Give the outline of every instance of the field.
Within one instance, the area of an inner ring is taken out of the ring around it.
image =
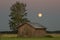
[[[60,38],[0,38],[0,40],[60,40]]]
[[[0,40],[60,40],[60,34],[49,34],[53,36],[53,38],[46,37],[36,38],[19,38],[15,37],[18,35],[14,34],[4,34],[0,36]]]

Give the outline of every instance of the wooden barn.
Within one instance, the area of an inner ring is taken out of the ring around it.
[[[46,35],[46,28],[42,25],[40,25],[36,23],[27,23],[29,22],[25,23],[21,25],[18,26],[18,37],[42,37]]]

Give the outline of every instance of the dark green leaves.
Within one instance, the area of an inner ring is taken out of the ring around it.
[[[26,9],[26,4],[20,3],[21,2],[16,2],[16,3],[12,5],[10,9],[11,11],[9,17],[10,17],[9,24],[10,28],[14,31],[18,30],[17,29],[17,26],[21,23],[27,22],[28,21],[27,18],[24,17],[27,16]]]

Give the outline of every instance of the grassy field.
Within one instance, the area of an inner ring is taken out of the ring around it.
[[[0,38],[0,40],[60,40],[60,38],[10,38],[6,37],[4,38]]]
[[[60,34],[50,34],[54,37],[52,38],[47,37],[37,38],[19,38],[15,37],[18,35],[14,34],[5,34],[1,36],[0,39],[1,40],[60,40]]]

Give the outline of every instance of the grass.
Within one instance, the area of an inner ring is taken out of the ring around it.
[[[51,38],[47,37],[35,38],[18,38],[17,39],[16,34],[3,34],[0,38],[0,40],[60,40],[60,34],[57,35],[53,34],[51,35],[55,37]]]
[[[60,38],[55,38],[57,37],[53,38],[13,38],[3,37],[5,38],[0,38],[0,40],[60,40]]]

